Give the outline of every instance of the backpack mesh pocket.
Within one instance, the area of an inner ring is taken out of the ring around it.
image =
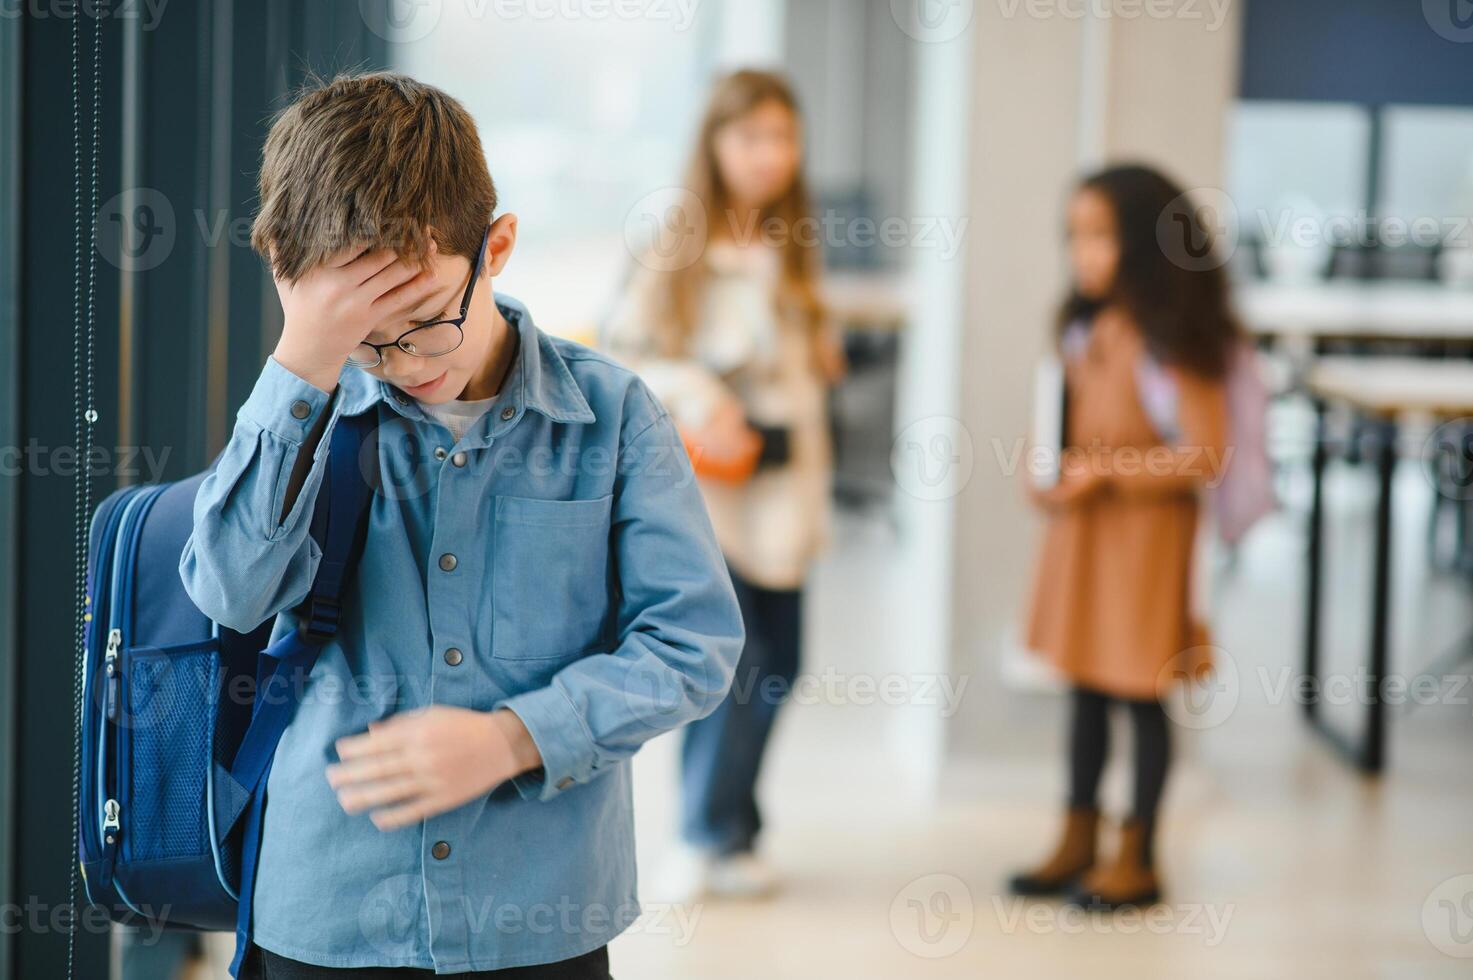
[[[146,861],[196,856],[210,851],[205,819],[214,724],[218,698],[218,654],[213,642],[197,648],[130,656],[127,671],[127,713],[124,719],[128,774],[127,812],[124,816],[124,859]]]

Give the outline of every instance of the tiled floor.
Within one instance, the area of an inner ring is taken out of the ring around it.
[[[1218,639],[1239,671],[1235,708],[1220,726],[1181,734],[1161,852],[1170,904],[1146,918],[1071,917],[1054,904],[1020,905],[999,892],[1007,871],[1037,855],[1052,835],[1061,768],[1052,751],[1009,763],[958,762],[940,804],[925,804],[899,789],[906,775],[871,713],[853,705],[801,704],[783,720],[763,790],[769,819],[768,852],[787,880],[781,895],[762,903],[704,903],[688,910],[660,905],[654,884],[672,820],[673,744],[653,744],[636,761],[643,895],[652,912],[614,946],[615,975],[628,979],[994,977],[1335,978],[1341,980],[1432,980],[1473,977],[1473,689],[1443,689],[1439,703],[1393,713],[1390,772],[1378,781],[1365,781],[1346,769],[1306,727],[1279,682],[1298,668],[1302,518],[1290,512],[1259,532],[1221,585]],[[1396,671],[1411,673],[1470,621],[1468,588],[1428,573],[1422,554],[1427,487],[1409,466],[1399,482]],[[1331,486],[1330,611],[1325,657],[1330,670],[1348,672],[1360,661],[1368,604],[1363,568],[1372,488],[1362,475],[1341,473]],[[865,547],[874,546],[874,531],[864,531],[818,575],[808,670],[818,671],[851,655],[827,638],[884,631],[884,597],[864,594]],[[1033,731],[1050,746],[1062,721],[1058,699],[1020,693],[1037,701]],[[1107,781],[1107,798],[1121,797],[1127,775],[1115,766]]]

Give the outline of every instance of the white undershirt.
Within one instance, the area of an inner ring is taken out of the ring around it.
[[[431,404],[420,401],[420,408],[449,428],[457,443],[475,421],[490,408],[497,396],[476,400],[455,400],[439,404]]]

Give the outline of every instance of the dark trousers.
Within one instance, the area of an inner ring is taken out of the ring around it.
[[[732,577],[747,635],[731,691],[714,713],[685,727],[682,755],[682,836],[692,845],[724,855],[751,851],[761,825],[755,792],[763,755],[780,705],[789,695],[799,670],[802,590],[773,590],[754,585],[733,572]]]
[[[384,967],[344,968],[324,967],[293,960],[252,945],[241,968],[239,980],[363,980],[412,980],[416,978],[433,978],[437,976],[432,970],[413,968],[390,968]],[[560,962],[490,971],[480,971],[452,974],[457,980],[578,980],[610,980],[607,946],[601,947],[584,955]]]

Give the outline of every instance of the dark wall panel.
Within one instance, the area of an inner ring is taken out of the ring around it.
[[[82,209],[87,245],[81,267],[74,257],[75,194],[71,110],[71,17],[54,14],[57,5],[27,5],[25,16],[0,18],[0,100],[13,98],[13,115],[0,103],[0,195],[17,173],[23,181],[18,208],[0,200],[0,288],[11,273],[17,286],[0,290],[0,355],[13,353],[0,368],[0,446],[38,447],[0,492],[0,522],[12,505],[14,532],[0,541],[0,585],[14,588],[0,609],[0,680],[15,711],[3,746],[13,793],[0,784],[0,861],[11,903],[41,911],[0,943],[0,980],[67,977],[65,914],[70,871],[75,576],[73,423],[86,404],[73,390],[73,295],[80,268],[96,260],[95,441],[108,455],[93,479],[92,506],[121,482],[178,478],[201,469],[218,451],[278,331],[274,290],[243,232],[255,208],[255,178],[265,126],[309,70],[322,74],[386,64],[386,44],[367,29],[358,4],[270,0],[199,0],[165,5],[156,21],[103,16],[99,207],[95,250],[91,241],[92,215]],[[93,980],[108,978],[106,929],[80,932],[74,976]],[[90,21],[83,20],[83,107],[90,111]],[[84,168],[92,122],[83,118]],[[123,469],[124,458],[163,464]],[[124,457],[136,446],[152,455]],[[15,844],[7,867],[6,837]],[[19,140],[3,131],[9,120]]]
[[[1243,98],[1351,102],[1375,105],[1389,103],[1473,105],[1473,7],[1460,0],[1346,0],[1246,0],[1242,53],[1241,94]]]

